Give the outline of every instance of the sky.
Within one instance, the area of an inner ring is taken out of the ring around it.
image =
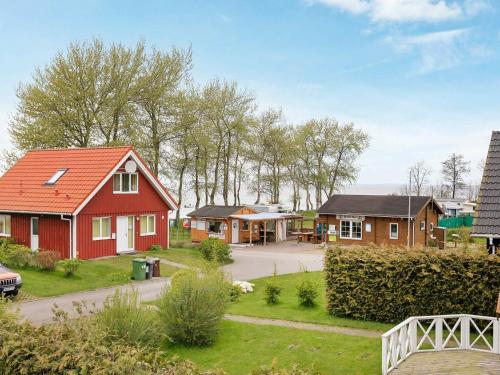
[[[491,131],[500,129],[500,0],[294,0],[252,1],[248,0],[206,1],[65,1],[33,1],[3,1],[0,11],[0,150],[11,147],[8,132],[8,124],[16,109],[16,89],[21,82],[29,82],[35,68],[46,66],[58,51],[63,51],[71,41],[88,41],[97,36],[107,43],[118,42],[131,46],[143,39],[148,45],[167,50],[173,46],[184,48],[193,47],[193,78],[201,84],[217,77],[235,81],[255,95],[259,108],[277,107],[283,110],[289,123],[298,124],[312,118],[333,117],[343,123],[352,122],[370,135],[370,146],[358,162],[360,170],[358,182],[362,184],[404,183],[407,179],[408,167],[422,159],[433,168],[432,182],[438,182],[441,163],[450,153],[462,153],[471,163],[470,181],[480,181],[480,172],[476,165],[486,156]]]

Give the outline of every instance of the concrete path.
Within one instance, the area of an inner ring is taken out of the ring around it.
[[[379,338],[384,333],[381,331],[374,331],[362,329],[349,328],[345,327],[331,326],[322,324],[318,324],[299,322],[284,320],[264,318],[227,314],[226,313],[225,318],[227,320],[244,323],[263,325],[277,326],[305,330],[324,332],[335,333],[353,336],[372,338]]]
[[[304,267],[311,271],[321,270],[323,266],[323,251],[314,245],[306,244],[286,243],[286,247],[284,244],[257,247],[233,249],[233,255],[234,263],[223,267],[224,271],[234,280],[248,280],[272,275],[276,266],[277,273],[282,274],[298,272]],[[127,284],[126,285],[70,294],[24,302],[15,305],[22,316],[36,324],[44,324],[52,321],[52,309],[55,304],[70,314],[73,314],[73,302],[84,301],[90,307],[94,304],[96,309],[100,309],[106,297],[112,294],[115,289],[125,290],[133,287],[138,290],[141,301],[147,301],[157,299],[163,288],[169,283],[169,278],[160,278],[146,281]],[[175,266],[179,264],[162,260],[162,263]]]

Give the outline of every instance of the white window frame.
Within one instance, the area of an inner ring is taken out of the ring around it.
[[[340,237],[341,239],[358,240],[362,240],[363,236],[363,223],[362,221],[342,220],[340,222]],[[361,231],[360,234],[362,235],[358,238],[359,237],[353,237],[353,223],[360,223],[360,227]],[[349,223],[349,236],[347,237],[342,235],[342,223],[344,222]]]
[[[154,214],[146,214],[144,215],[140,215],[139,223],[140,231],[140,236],[149,236],[156,235],[156,215]],[[143,217],[146,218],[146,226],[147,232],[142,233],[142,227],[141,222]],[[149,218],[152,217],[153,217],[153,232],[150,232],[149,229]]]
[[[92,220],[92,239],[96,241],[103,240],[108,240],[112,238],[112,217],[110,216],[107,216],[103,217],[93,217]],[[102,237],[103,229],[103,220],[105,219],[109,219],[109,236],[105,237]],[[94,237],[93,228],[93,222],[97,220],[99,220],[99,232],[100,236],[98,237]]]
[[[11,236],[12,228],[12,219],[11,215],[0,215],[0,221],[4,222],[3,223],[3,230],[4,231],[0,232],[0,236],[5,237],[9,237]],[[7,217],[9,220],[9,229],[8,233],[6,230],[7,225]]]
[[[389,238],[392,240],[398,240],[399,238],[399,223],[390,223],[389,228]],[[392,232],[392,226],[395,225],[397,230],[396,231],[396,237],[393,237]]]
[[[132,173],[122,172],[118,172],[113,175],[112,180],[113,190],[113,194],[138,194],[139,190],[139,176],[137,172]],[[136,175],[137,183],[137,189],[135,190],[123,191],[123,175],[129,175],[129,188],[133,187],[132,186],[132,175]],[[114,181],[115,175],[120,175],[120,190],[115,190],[115,186]]]
[[[45,184],[48,185],[55,185],[58,181],[68,170],[67,168],[60,168],[62,169],[58,169]]]
[[[424,220],[423,219],[420,223],[420,231],[425,231],[426,225],[426,221]]]

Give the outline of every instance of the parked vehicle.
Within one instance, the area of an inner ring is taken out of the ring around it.
[[[22,286],[22,280],[21,275],[12,271],[0,263],[0,294],[7,296],[16,296]]]

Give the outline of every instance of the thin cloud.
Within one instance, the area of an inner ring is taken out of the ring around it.
[[[485,0],[457,0],[453,1],[439,0],[306,0],[310,4],[319,4],[331,7],[357,15],[362,14],[368,15],[373,22],[437,22],[446,21],[475,16],[479,13],[489,8],[489,1]]]
[[[461,28],[410,36],[391,36],[385,38],[385,42],[391,46],[397,53],[406,54],[413,54],[417,56],[416,71],[417,74],[422,74],[454,68],[465,63],[476,62],[489,57],[492,55],[492,50],[474,39],[472,34],[473,28]]]

